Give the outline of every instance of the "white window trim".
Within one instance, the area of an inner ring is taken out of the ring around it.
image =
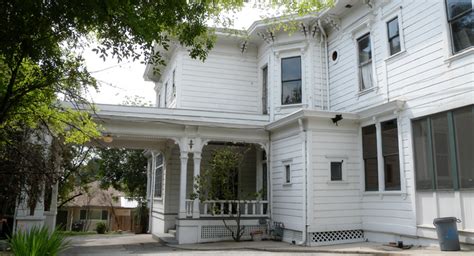
[[[359,135],[361,143],[360,144],[360,154],[362,175],[361,176],[361,185],[360,189],[363,196],[368,196],[375,195],[379,196],[388,195],[399,195],[406,200],[407,194],[404,159],[402,158],[404,153],[403,148],[402,125],[401,118],[398,112],[393,113],[388,115],[374,117],[370,120],[360,123]],[[382,142],[381,123],[386,122],[384,121],[397,120],[397,131],[399,158],[400,184],[400,190],[394,191],[393,190],[387,191],[385,189],[385,177],[383,156],[382,147]],[[378,191],[365,191],[365,168],[363,160],[362,130],[362,127],[368,126],[375,124],[376,128],[376,133],[378,173],[378,184],[379,186]]]
[[[158,154],[153,154],[153,177],[152,181],[153,185],[152,190],[152,196],[154,200],[163,200],[163,190],[164,186],[163,185],[165,166],[165,158],[163,154],[161,153],[156,153]],[[156,197],[155,195],[156,177],[156,169],[161,166],[162,167],[162,171],[161,188],[161,195],[160,197]],[[162,159],[163,157],[162,164],[158,166],[156,164],[156,157],[161,154],[162,154]]]
[[[298,45],[293,46],[292,44],[289,48],[284,48],[274,52],[276,59],[277,65],[278,67],[276,71],[277,75],[279,97],[278,104],[276,108],[277,112],[278,111],[285,108],[299,107],[307,105],[307,99],[308,93],[305,85],[306,81],[305,77],[306,67],[305,63],[306,59],[305,55],[307,47],[307,45]],[[281,78],[282,71],[282,67],[281,63],[282,59],[289,58],[293,57],[300,57],[301,63],[301,103],[287,104],[282,104],[282,77]]]
[[[444,19],[442,22],[444,28],[443,30],[444,48],[443,46],[445,58],[444,62],[449,66],[450,66],[452,62],[461,58],[469,55],[474,54],[474,47],[469,47],[460,51],[456,53],[454,53],[454,47],[452,41],[452,35],[450,26],[448,20],[447,8],[446,4],[446,0],[441,0],[443,1],[440,1],[442,5],[442,9],[441,7],[442,13],[441,18]]]
[[[355,51],[355,71],[357,79],[357,95],[356,93],[357,98],[363,95],[373,92],[378,92],[379,87],[377,81],[376,61],[375,54],[375,46],[373,38],[372,23],[372,19],[368,18],[351,31],[351,34]],[[372,69],[372,80],[373,82],[372,87],[364,89],[365,90],[360,90],[360,85],[359,62],[359,52],[358,39],[366,34],[369,34],[369,36],[371,47],[372,59],[371,63]]]
[[[262,101],[259,107],[259,113],[263,113],[263,70],[266,66],[267,70],[267,100],[267,114],[265,115],[269,115],[270,111],[270,99],[269,101],[270,96],[269,91],[270,93],[270,82],[269,84],[270,76],[270,67],[269,62],[262,62],[264,63],[259,66],[258,76],[259,86],[260,89],[259,94],[259,98]]]
[[[386,48],[386,55],[387,57],[383,60],[385,61],[389,61],[401,55],[406,52],[404,34],[403,21],[402,10],[402,6],[397,6],[399,7],[395,8],[382,17],[384,24]],[[399,52],[391,55],[390,52],[390,47],[388,39],[388,25],[387,27],[388,22],[397,17],[398,19],[398,23],[400,42],[400,48],[401,48]]]
[[[326,155],[328,169],[327,174],[328,174],[327,183],[330,184],[348,184],[347,172],[347,168],[348,156],[344,155],[339,156],[337,155]],[[342,176],[342,180],[338,181],[335,181],[331,180],[331,163],[334,162],[342,162],[341,167]]]
[[[292,160],[286,160],[282,161],[283,172],[282,173],[282,184],[283,186],[287,186],[292,185],[293,179],[292,175],[293,171]],[[290,174],[290,179],[288,183],[286,180],[286,166],[289,166]]]

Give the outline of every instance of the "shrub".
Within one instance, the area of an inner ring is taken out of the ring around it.
[[[106,230],[106,224],[103,222],[98,222],[96,225],[96,230],[98,234],[104,234]]]
[[[65,236],[60,233],[56,230],[51,233],[47,227],[42,227],[40,228],[35,226],[28,231],[19,230],[11,237],[9,237],[8,242],[11,249],[15,256],[39,256],[48,255],[53,256],[57,255],[69,247],[69,242],[65,240]]]

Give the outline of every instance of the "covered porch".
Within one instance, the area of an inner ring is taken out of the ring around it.
[[[269,138],[264,126],[268,121],[268,116],[191,110],[99,105],[98,119],[105,128],[104,135],[113,138],[108,146],[143,148],[148,158],[148,172],[147,195],[150,211],[150,232],[156,236],[176,230],[176,240],[181,244],[233,239],[223,223],[223,219],[231,229],[235,224],[233,217],[237,212],[241,213],[242,225],[246,226],[244,239],[251,231],[265,229],[262,219],[269,218],[271,208],[268,199],[269,176],[267,172],[266,152],[268,152]],[[191,195],[197,189],[193,185],[196,177],[206,170],[209,161],[216,150],[229,146],[233,148],[247,148],[238,176],[239,191],[245,200],[238,201],[212,200],[200,202],[199,199],[191,199]]]

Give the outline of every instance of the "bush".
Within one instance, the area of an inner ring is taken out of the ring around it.
[[[29,232],[20,230],[18,231],[11,237],[8,240],[9,245],[14,255],[21,256],[37,256],[50,255],[52,256],[57,255],[69,247],[69,242],[65,240],[65,236],[60,233],[56,230],[51,233],[47,227],[32,227]]]
[[[106,230],[106,224],[103,222],[98,222],[96,225],[96,230],[98,234],[104,234]]]

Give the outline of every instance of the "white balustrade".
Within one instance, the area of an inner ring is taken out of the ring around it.
[[[268,201],[258,200],[243,200],[239,201],[235,200],[209,200],[199,203],[203,206],[200,208],[200,217],[230,217],[237,216],[240,211],[242,217],[264,217],[268,216]],[[189,213],[188,207],[186,208],[188,215]],[[192,214],[192,208],[191,211]]]
[[[186,199],[185,203],[186,217],[192,217],[193,215],[193,206],[194,200],[188,199]]]

